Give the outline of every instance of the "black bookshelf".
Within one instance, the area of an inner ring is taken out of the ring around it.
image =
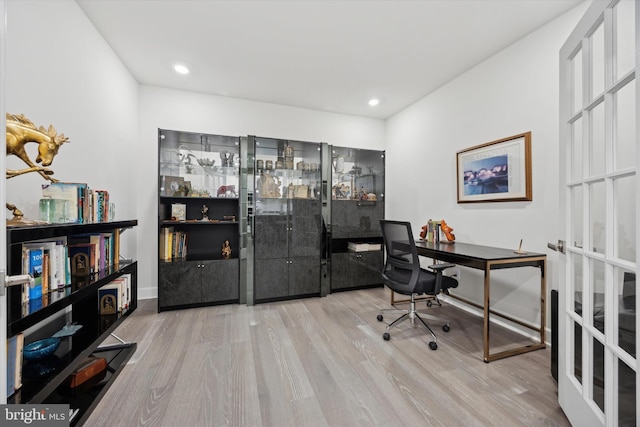
[[[110,386],[135,350],[136,343],[123,343],[106,349],[98,346],[137,308],[137,262],[130,260],[123,260],[80,279],[74,278],[61,289],[53,289],[43,295],[42,299],[31,300],[27,309],[23,306],[21,285],[7,288],[7,337],[25,332],[25,344],[50,336],[70,321],[82,326],[73,336],[61,339],[61,344],[53,355],[38,361],[24,361],[22,373],[23,386],[7,399],[8,404],[25,404],[68,403],[76,413],[70,425],[81,425]],[[137,226],[137,220],[83,224],[57,224],[7,228],[7,261],[9,275],[22,274],[22,243],[62,238],[77,235],[118,231],[120,236],[124,230]],[[113,315],[99,315],[99,288],[126,274],[131,276],[131,299],[128,309]],[[65,381],[83,361],[92,354],[108,360],[107,373],[103,379],[80,393],[69,388]]]

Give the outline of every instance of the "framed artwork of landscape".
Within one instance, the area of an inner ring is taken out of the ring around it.
[[[510,201],[532,201],[531,166],[531,131],[495,141],[479,145],[457,152],[457,203],[497,202]]]

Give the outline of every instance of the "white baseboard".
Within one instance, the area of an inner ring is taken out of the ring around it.
[[[508,321],[503,319],[496,315],[490,316],[490,322],[503,327],[519,334],[535,341],[539,341],[539,334],[538,334],[527,328],[519,327]],[[440,295],[439,299],[478,317],[482,318],[484,314],[482,310],[450,296]],[[550,341],[551,332],[548,326],[545,329],[545,344],[550,346]]]

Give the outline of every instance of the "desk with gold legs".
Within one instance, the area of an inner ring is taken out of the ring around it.
[[[488,362],[511,356],[545,348],[546,278],[546,254],[524,252],[520,253],[506,249],[456,242],[452,244],[446,243],[432,243],[424,241],[415,241],[419,255],[484,271],[484,304],[481,305],[454,295],[449,296],[484,310],[483,323],[483,360]],[[541,275],[540,288],[540,324],[536,326],[494,311],[490,307],[490,282],[491,270],[519,267],[535,267],[540,268]],[[520,325],[538,332],[540,337],[539,342],[491,354],[490,349],[490,317],[491,313]]]

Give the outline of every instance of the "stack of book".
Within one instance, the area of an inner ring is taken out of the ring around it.
[[[124,274],[98,290],[99,310],[101,315],[108,315],[126,312],[129,308],[131,301],[131,274]]]
[[[160,235],[159,254],[159,258],[163,261],[170,261],[176,259],[186,259],[187,255],[187,242],[188,234],[183,231],[175,231],[173,227],[163,227]]]
[[[40,300],[51,291],[55,291],[73,283],[74,278],[80,277],[87,277],[94,273],[119,264],[120,233],[117,229],[109,233],[93,233],[69,236],[66,240],[60,239],[26,243],[22,244],[22,274],[29,275],[34,279],[31,284],[23,287],[22,296],[23,303]],[[32,308],[36,306],[32,304]]]
[[[42,185],[42,195],[44,200],[48,199],[66,201],[66,222],[75,223],[80,223],[103,222],[109,221],[110,213],[109,193],[105,190],[95,190],[90,188],[87,183],[56,182]]]
[[[382,243],[374,243],[352,242],[348,242],[348,250],[351,252],[361,252],[374,251],[378,251],[382,250]]]
[[[22,244],[22,273],[30,275],[34,280],[29,289],[27,300],[40,298],[50,290],[54,290],[64,287],[69,281],[68,249],[63,240],[54,240],[40,242],[28,243]]]

